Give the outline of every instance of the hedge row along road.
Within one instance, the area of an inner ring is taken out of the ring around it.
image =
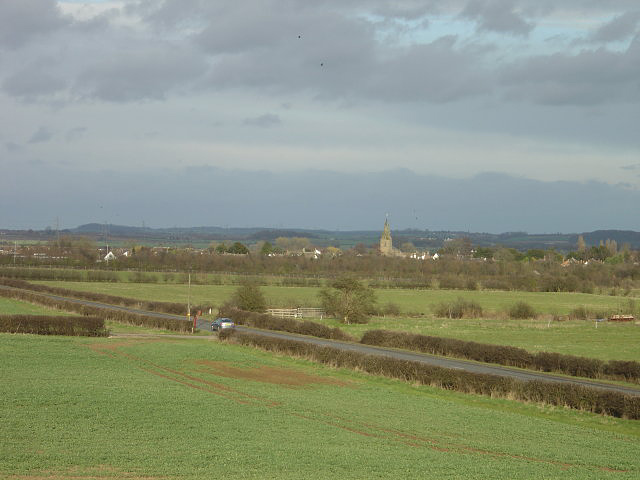
[[[281,332],[263,330],[242,326],[236,326],[238,330],[271,337],[308,342],[312,344],[360,352],[373,355],[383,355],[402,360],[416,361],[445,368],[462,370],[469,372],[495,375],[514,378],[524,381],[539,381],[576,384],[583,386],[613,391],[629,395],[640,396],[640,389],[627,386],[610,384],[584,379],[580,379],[518,369],[444,357],[421,353],[417,353],[388,348],[370,346],[354,343],[323,339]],[[38,293],[39,295],[53,299],[66,301],[88,306],[172,319],[185,318],[175,315],[148,311],[96,302],[65,297],[50,294]],[[204,330],[210,330],[210,321],[197,320],[197,328]],[[14,288],[0,285],[0,288],[8,290],[20,290]]]

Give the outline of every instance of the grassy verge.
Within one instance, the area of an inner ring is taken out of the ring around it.
[[[105,321],[105,325],[111,334],[141,334],[164,335],[176,335],[178,332],[164,329],[157,329],[148,327],[133,325],[109,320]],[[215,333],[205,330],[197,330],[194,335],[199,336],[210,336]],[[190,336],[193,334],[189,333],[187,334]]]
[[[631,479],[640,476],[640,423],[566,410],[460,394],[316,365],[305,361],[279,357],[244,347],[192,340],[87,339],[0,335],[1,380],[0,395],[4,442],[0,442],[0,476],[4,478],[72,477],[127,478],[398,478],[425,478],[426,471],[433,478],[496,478]]]

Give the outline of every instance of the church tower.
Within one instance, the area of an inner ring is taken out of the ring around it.
[[[379,247],[381,255],[389,256],[393,255],[392,239],[390,227],[388,222],[388,218],[385,220],[384,229],[380,239],[380,243]]]

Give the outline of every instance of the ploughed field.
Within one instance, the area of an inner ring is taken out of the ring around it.
[[[211,340],[50,337],[0,334],[0,406],[3,440],[0,444],[0,477],[12,479],[67,478],[260,478],[443,478],[480,479],[491,478],[636,479],[640,474],[640,422],[606,417],[581,412],[460,394],[328,367]]]
[[[587,294],[485,291],[381,289],[375,291],[379,306],[395,302],[403,312],[418,312],[426,314],[412,319],[402,315],[398,317],[373,317],[367,325],[343,325],[333,319],[321,320],[326,324],[339,327],[359,338],[365,331],[373,329],[387,329],[496,344],[517,346],[532,351],[548,351],[611,360],[640,360],[640,326],[631,323],[621,324],[606,322],[598,324],[584,320],[551,321],[551,314],[566,315],[575,307],[585,307],[593,309],[615,309],[627,303],[629,298]],[[188,303],[188,285],[159,284],[70,282],[35,282],[65,288],[150,300]],[[261,288],[271,306],[318,305],[318,288],[265,286]],[[434,317],[431,312],[433,306],[439,303],[454,300],[459,297],[476,301],[484,308],[486,318],[474,319],[444,319]],[[219,306],[230,298],[237,287],[229,285],[191,285],[191,303]],[[540,319],[512,320],[505,317],[503,311],[521,299],[543,314]]]

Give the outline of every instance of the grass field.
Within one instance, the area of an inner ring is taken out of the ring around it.
[[[12,479],[69,478],[184,478],[309,478],[370,478],[550,479],[636,479],[640,474],[640,423],[567,410],[466,395],[326,367],[208,340],[138,339],[95,339],[0,335],[0,419],[3,425],[0,446],[0,477]]]
[[[383,329],[443,337],[448,337],[484,343],[516,346],[531,351],[548,351],[608,360],[633,360],[640,361],[640,326],[629,323],[619,323],[607,322],[598,324],[597,330],[593,321],[576,321],[548,322],[548,320],[518,320],[485,318],[481,319],[398,318],[389,318],[373,317],[367,325],[343,325],[332,319],[324,322],[331,326],[337,326],[359,338],[366,330]]]
[[[460,297],[478,302],[487,311],[503,311],[518,301],[524,301],[530,304],[540,313],[567,314],[574,308],[582,306],[593,308],[617,309],[624,306],[630,299],[625,297],[576,293],[508,292],[500,291],[417,290],[411,289],[375,289],[378,305],[384,305],[391,302],[395,303],[406,313],[430,314],[434,305]],[[189,292],[188,285],[160,284],[41,281],[35,283],[71,289],[109,294],[149,300],[158,300],[187,303]],[[275,307],[318,306],[318,287],[298,287],[264,286],[260,287],[270,305]],[[191,303],[220,305],[230,298],[237,287],[232,285],[191,285]]]
[[[16,300],[2,297],[0,297],[0,315],[66,315],[72,315],[72,314],[53,309]]]
[[[417,318],[372,318],[369,324],[344,326],[333,320],[323,321],[333,326],[339,326],[357,337],[367,330],[379,328],[470,340],[488,343],[518,346],[531,351],[549,351],[605,359],[640,360],[640,327],[632,324],[601,323],[596,330],[594,322],[580,321],[550,322],[546,319],[534,320],[516,320],[490,318],[453,320],[435,318],[431,315]],[[377,290],[378,303],[396,302],[406,311],[415,307],[430,313],[430,305],[464,296],[477,301],[487,310],[499,310],[521,299],[531,303],[538,311],[565,314],[576,306],[584,305],[596,308],[611,308],[628,299],[606,296],[568,293],[533,293],[519,292],[431,290],[423,291],[398,289],[394,290]],[[188,295],[187,286],[181,285],[81,283],[73,282],[41,282],[68,288],[138,298],[146,300],[186,301]],[[310,305],[316,301],[317,289],[300,287],[261,287],[271,304],[292,306],[297,304]],[[218,306],[231,296],[236,287],[230,286],[191,286],[192,303],[212,303]]]

